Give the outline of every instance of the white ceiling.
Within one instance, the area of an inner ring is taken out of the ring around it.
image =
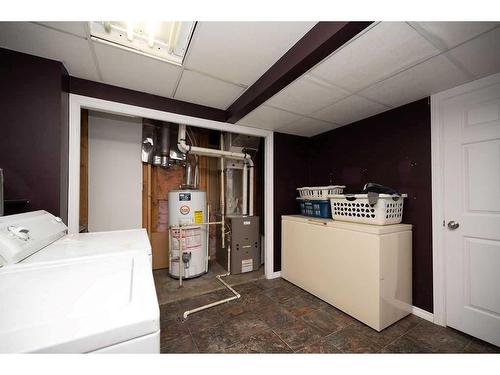
[[[246,88],[252,84],[312,27],[316,22],[198,22],[182,68],[162,61],[123,50],[90,40],[87,22],[0,22],[0,46],[11,49],[63,62],[70,75],[82,78],[199,104],[225,109],[237,99]]]
[[[181,71],[181,67],[155,59],[150,58],[102,43],[98,43],[91,41],[91,46],[95,52],[96,60],[99,72],[103,82],[113,85],[127,88],[167,97],[172,97],[174,91]]]
[[[199,22],[197,26],[188,51],[188,55],[185,64],[186,68],[204,72],[234,83],[248,86],[253,83],[266,71],[308,31],[314,26],[316,22]]]
[[[267,101],[238,122],[245,125],[275,130],[286,133],[310,136],[354,122],[464,83],[500,71],[500,23],[488,22],[381,22],[366,30]],[[272,125],[266,122],[266,113],[274,108]],[[323,120],[320,125],[311,120]]]
[[[342,126],[472,80],[500,71],[500,22],[381,22],[373,25],[239,121],[239,124],[305,136],[311,136]],[[178,66],[91,41],[86,22],[0,22],[0,46],[39,56],[62,61],[72,76],[106,83],[145,92],[223,109],[230,105],[313,26],[315,22],[198,22],[183,67]]]

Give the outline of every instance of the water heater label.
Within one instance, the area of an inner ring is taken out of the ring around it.
[[[179,210],[182,215],[186,215],[190,213],[190,207],[186,205],[182,205],[184,206],[181,206]]]
[[[199,224],[203,223],[203,211],[194,211],[194,222],[195,224]]]
[[[179,201],[191,201],[191,193],[179,193]]]

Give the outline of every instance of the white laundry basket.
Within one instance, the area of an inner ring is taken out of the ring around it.
[[[328,186],[310,187],[305,187],[297,188],[300,198],[309,199],[328,199],[328,195],[342,194],[343,190],[346,187],[342,185],[332,185]]]
[[[369,204],[368,194],[360,194],[348,195],[338,194],[329,196],[331,206],[332,218],[336,220],[370,224],[378,225],[397,224],[402,221],[404,199],[408,196],[404,194],[400,195],[379,194],[378,200],[373,206]]]

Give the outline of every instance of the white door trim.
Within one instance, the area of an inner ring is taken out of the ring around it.
[[[274,194],[273,171],[274,160],[273,153],[273,131],[209,120],[131,105],[73,94],[69,94],[69,148],[68,199],[68,223],[69,233],[77,233],[79,229],[79,199],[80,171],[80,134],[81,108],[117,114],[185,124],[210,129],[234,132],[263,137],[265,138],[264,194],[265,238],[265,262],[264,266],[266,278],[273,278],[280,275],[273,270],[274,265],[273,228],[273,198]]]
[[[434,323],[444,326],[446,326],[446,271],[444,238],[443,233],[444,229],[444,163],[443,152],[444,148],[442,108],[442,103],[446,100],[458,95],[482,88],[487,87],[500,82],[500,73],[498,73],[439,93],[431,96],[431,161],[432,183],[432,222],[433,238],[432,242],[433,250],[433,296],[434,312],[433,310]]]

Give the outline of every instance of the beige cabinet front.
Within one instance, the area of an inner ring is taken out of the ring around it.
[[[319,221],[295,216],[284,216],[282,222],[282,277],[377,330],[381,330],[408,314],[411,303],[411,225],[400,225],[392,231],[385,228],[381,231],[375,226],[360,224],[342,223],[338,225],[330,220]],[[368,233],[361,229],[370,229]]]

